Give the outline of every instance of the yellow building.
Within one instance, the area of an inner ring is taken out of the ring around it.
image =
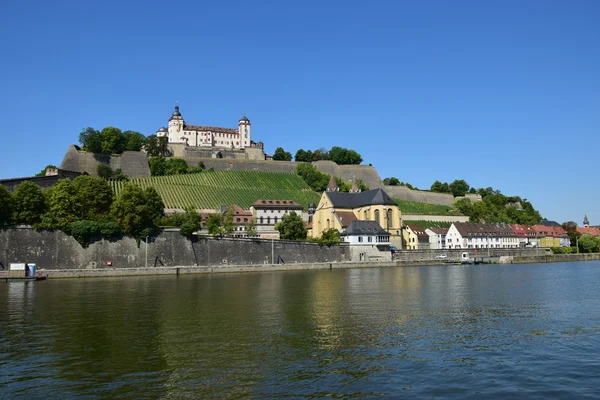
[[[391,235],[390,239],[391,245],[401,249],[401,233],[401,212],[396,203],[381,189],[375,189],[362,192],[351,192],[327,191],[323,193],[312,217],[312,225],[308,236],[316,238],[321,236],[324,230],[334,228],[341,232],[347,228],[353,220],[367,220],[376,222]]]
[[[425,230],[419,226],[410,224],[405,226],[402,232],[404,243],[404,249],[417,249],[421,250],[430,248],[429,237]]]

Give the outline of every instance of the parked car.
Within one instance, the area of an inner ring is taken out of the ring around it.
[[[439,255],[435,258],[442,259],[447,259],[447,256],[444,254],[440,255]]]

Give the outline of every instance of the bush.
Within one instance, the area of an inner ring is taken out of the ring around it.
[[[122,230],[116,222],[112,221],[102,222],[85,220],[74,221],[70,226],[70,233],[77,242],[81,244],[84,248],[89,246],[90,243],[99,238],[109,239],[122,234]]]
[[[551,249],[554,255],[555,254],[570,254],[578,252],[576,247],[552,247]]]

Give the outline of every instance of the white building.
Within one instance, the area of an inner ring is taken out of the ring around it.
[[[189,146],[210,148],[215,147],[230,149],[243,149],[251,146],[251,125],[249,119],[244,116],[238,122],[238,128],[227,128],[208,126],[187,125],[179,110],[179,106],[175,106],[174,112],[168,121],[168,127],[163,127],[158,130],[156,134],[159,137],[168,137],[168,142],[185,144]]]
[[[279,232],[274,229],[275,224],[279,222],[293,211],[305,221],[308,221],[308,214],[304,213],[302,206],[291,200],[258,200],[249,208],[254,216],[254,220],[256,224],[257,233],[262,237],[268,238],[279,237]]]
[[[448,232],[449,228],[429,228],[424,231],[429,235],[430,249],[446,249],[446,236]]]
[[[390,244],[390,234],[386,231],[375,221],[354,220],[350,224],[347,229],[343,232],[341,234],[343,241],[353,245],[385,247],[387,249]]]
[[[448,249],[467,248],[504,248],[519,247],[519,238],[507,224],[485,224],[463,223],[455,222],[449,229],[446,238],[446,244]]]

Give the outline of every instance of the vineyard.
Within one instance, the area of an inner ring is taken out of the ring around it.
[[[402,213],[411,214],[434,215],[462,215],[458,212],[453,210],[453,208],[449,206],[433,204],[423,203],[405,200],[398,199],[394,199],[400,209]]]
[[[306,209],[311,201],[317,203],[321,195],[312,191],[299,176],[293,173],[266,172],[256,171],[213,171],[193,174],[164,176],[131,178],[130,182],[142,188],[153,187],[157,190],[167,208],[175,208],[182,209],[189,206],[202,209],[215,209],[223,205],[230,205],[235,204],[243,208],[248,208],[256,201],[260,199],[281,200],[292,200],[300,204]],[[111,181],[113,192],[117,195],[126,182]]]
[[[449,228],[452,224],[452,222],[437,221],[419,220],[414,220],[412,221],[406,220],[402,222],[407,225],[415,225],[420,227],[424,229],[431,228]]]

